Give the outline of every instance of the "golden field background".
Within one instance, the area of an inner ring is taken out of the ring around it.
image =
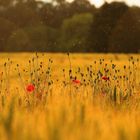
[[[0,74],[1,72],[0,78],[1,82],[0,87],[0,140],[77,140],[119,140],[140,140],[140,108],[139,104],[140,100],[140,61],[139,63],[140,55],[129,54],[131,55],[120,54],[70,54],[69,56],[66,54],[48,54],[18,53],[5,53],[0,55]],[[41,75],[42,72],[46,71],[49,67],[51,67],[48,79],[46,82],[45,92],[39,92],[42,85],[39,85],[39,90],[32,93],[26,93],[26,85],[30,84],[30,72],[35,70],[40,66],[40,62],[43,68],[38,72],[34,72],[34,77],[32,79],[39,78],[43,81],[46,75]],[[79,66],[83,74],[88,74],[87,67],[91,67],[93,73],[103,72],[104,64],[107,64],[111,74],[113,75],[109,75],[111,81],[104,81],[98,78],[99,84],[94,84],[94,88],[91,84],[93,78],[86,76],[85,77],[86,82],[83,83],[82,79],[79,73],[76,72]],[[80,80],[82,84],[73,84],[69,78],[69,70],[72,69],[72,74]],[[124,80],[126,79],[119,79],[119,89],[117,83],[111,78],[115,75],[119,76],[121,75],[130,78],[129,83]],[[116,64],[116,69],[120,69],[120,73],[115,73],[112,69],[112,64]],[[131,96],[127,96],[126,92],[130,93],[131,86],[134,85]],[[29,60],[32,62],[33,57],[35,62],[30,68]],[[113,93],[113,101],[110,97],[109,93]],[[49,61],[49,59],[54,60],[50,66]],[[129,63],[129,58],[134,63],[134,65]],[[49,80],[53,81],[50,86],[48,84]],[[120,93],[123,93],[123,99],[120,98]],[[128,76],[131,70],[133,76]],[[99,61],[104,59],[101,65]],[[129,71],[127,67],[132,65]],[[64,76],[63,69],[65,69],[65,79]],[[117,92],[113,90],[117,87]],[[99,92],[95,92],[97,87]],[[116,98],[114,102],[114,92]],[[64,82],[68,83],[65,85],[62,83]],[[131,84],[131,80],[135,80]],[[105,90],[103,94],[102,88]],[[106,87],[107,86],[108,91],[106,91]]]

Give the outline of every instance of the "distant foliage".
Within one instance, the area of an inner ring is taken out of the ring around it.
[[[0,0],[0,51],[31,51],[64,52],[70,51],[71,52],[123,52],[127,53],[134,52],[136,53],[139,52],[140,40],[139,38],[140,34],[140,8],[136,7],[128,7],[124,2],[118,2],[106,3],[98,9],[87,0],[75,0],[71,3],[64,0],[52,0],[52,2],[46,2],[31,0]]]
[[[62,51],[64,47],[65,48],[64,51],[79,51],[79,49],[82,53],[83,52],[87,51],[88,47],[87,44],[87,40],[90,32],[90,28],[93,18],[91,14],[89,13],[85,13],[83,14],[79,14],[75,15],[71,18],[64,20],[64,21],[61,28],[61,36],[60,40],[61,48]]]

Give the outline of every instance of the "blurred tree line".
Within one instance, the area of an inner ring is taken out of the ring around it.
[[[53,0],[47,3],[41,1],[29,0],[0,0],[0,52],[9,51],[34,51],[57,52],[68,52],[66,51],[75,52],[123,52],[128,53],[132,52],[136,53],[140,51],[140,8],[136,7],[128,7],[124,2],[118,2],[106,3],[99,8],[95,8],[88,0],[75,0],[70,3],[64,0]]]

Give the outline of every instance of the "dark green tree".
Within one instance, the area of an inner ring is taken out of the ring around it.
[[[7,40],[12,33],[16,28],[15,24],[8,20],[3,18],[0,18],[0,51],[4,51]]]
[[[5,14],[5,18],[11,21],[17,25],[18,27],[23,28],[28,26],[32,26],[40,24],[40,20],[41,21],[39,16],[36,12],[36,11],[32,9],[29,5],[26,4],[28,3],[19,3],[17,4],[13,7],[9,8]]]
[[[89,37],[89,46],[91,51],[100,52],[106,52],[108,51],[109,41],[110,36],[119,19],[127,12],[128,8],[128,7],[125,3],[119,2],[113,2],[109,4],[107,3],[106,3],[101,7],[95,15],[94,18],[94,20],[91,27],[91,33]]]
[[[140,34],[140,20],[139,22],[140,16],[140,9],[136,7],[132,7],[134,8],[130,8],[121,18],[117,23],[116,27],[113,30],[109,40],[109,51],[112,52],[118,52],[133,53],[131,52],[137,53],[140,48],[140,38],[139,40]]]

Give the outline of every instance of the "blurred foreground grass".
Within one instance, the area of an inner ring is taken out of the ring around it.
[[[1,74],[0,97],[0,139],[5,140],[62,140],[91,140],[95,139],[108,140],[106,139],[115,140],[140,140],[140,93],[140,61],[139,63],[140,55],[108,54],[70,54],[69,56],[66,54],[41,54],[23,53],[19,54],[14,53],[0,54],[0,70]],[[34,83],[35,87],[35,91],[32,93],[28,93],[25,86],[31,83]],[[80,84],[72,82],[74,77],[80,81]],[[109,80],[102,79],[102,76],[106,76]],[[104,68],[106,68],[110,71],[104,72]],[[49,59],[51,60],[51,64],[49,63]],[[45,87],[41,86],[45,83]]]

